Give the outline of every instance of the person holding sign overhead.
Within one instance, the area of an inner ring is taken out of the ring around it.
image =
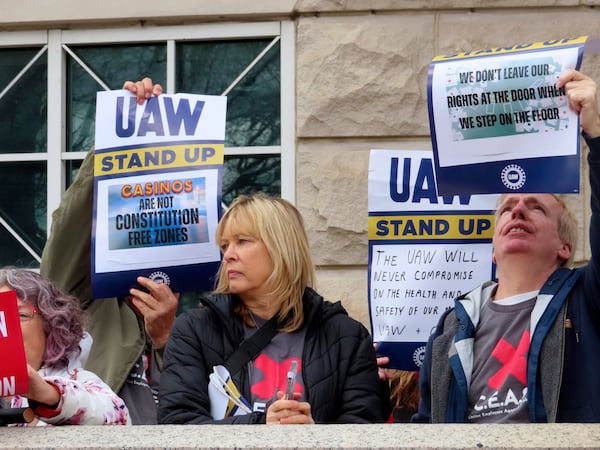
[[[379,380],[375,353],[370,335],[364,326],[349,316],[340,303],[327,302],[311,288],[316,276],[301,215],[295,207],[284,199],[257,194],[238,197],[224,214],[216,230],[216,238],[223,255],[215,293],[201,300],[205,307],[186,311],[177,318],[166,346],[159,393],[158,423],[185,424],[227,423],[232,424],[383,423],[389,414],[389,392]]]
[[[586,266],[569,270],[575,250],[577,223],[561,198],[550,194],[505,194],[500,197],[496,216],[493,257],[497,267],[497,280],[487,282],[457,299],[454,307],[442,317],[428,343],[420,377],[421,401],[413,422],[517,423],[522,422],[600,422],[600,393],[595,375],[600,371],[600,268],[596,260],[600,254],[600,127],[596,82],[578,71],[568,70],[560,75],[556,86],[565,90],[570,107],[578,113],[583,136],[589,147],[588,161],[591,196],[590,245],[592,256]]]
[[[24,269],[0,268],[0,292],[16,291],[29,381],[29,391],[24,395],[15,395],[10,400],[10,408],[30,407],[37,417],[26,426],[57,425],[99,425],[106,424],[125,425],[130,424],[129,412],[124,402],[96,374],[83,369],[91,341],[85,329],[86,317],[77,299],[62,292],[53,284],[34,272]]]
[[[42,254],[40,273],[65,291],[78,298],[90,318],[90,333],[94,338],[86,368],[99,375],[127,403],[133,425],[156,424],[157,395],[163,349],[175,317],[178,305],[178,296],[169,291],[166,295],[161,295],[161,302],[152,301],[152,297],[131,299],[117,298],[93,299],[90,265],[91,251],[91,238],[94,197],[94,150],[90,149],[74,180],[63,196],[59,207],[54,211],[51,232]],[[137,95],[137,102],[142,103],[151,96],[162,93],[162,87],[147,78],[138,82],[126,81],[122,87]],[[151,291],[165,289],[162,285],[142,276],[137,281],[140,287]]]

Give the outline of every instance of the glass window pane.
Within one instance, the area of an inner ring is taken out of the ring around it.
[[[73,183],[82,164],[84,160],[71,160],[66,162],[66,169],[65,174],[66,178],[65,183],[66,189]]]
[[[229,147],[280,145],[280,48],[278,43],[272,47],[228,95],[226,134],[225,145]],[[221,95],[229,86],[268,45],[272,39],[222,42],[200,42],[179,44],[176,51],[177,63],[176,91],[181,92],[215,95]]]
[[[223,192],[222,201],[228,205],[239,195],[261,192],[277,196],[281,195],[281,177],[280,156],[274,155],[251,155],[247,156],[226,156],[225,160],[222,191]]]
[[[121,89],[125,80],[137,81],[145,77],[151,77],[155,83],[159,83],[165,86],[166,78],[166,43],[157,45],[123,45],[71,47],[71,50],[111,89]],[[93,144],[94,140],[96,92],[103,89],[73,58],[69,57],[67,67],[67,115],[68,119],[67,144],[67,151],[87,151]]]
[[[35,252],[40,255],[46,240],[46,218],[47,204],[46,199],[47,191],[46,162],[33,162],[11,163],[0,163],[0,179],[2,179],[2,188],[0,192],[0,215]],[[7,230],[0,223],[0,249],[0,265],[14,265],[20,267],[36,267],[40,265]]]
[[[0,100],[0,149],[0,153],[17,153],[46,152],[47,146],[47,86],[46,53],[35,62],[19,80]],[[39,52],[40,48],[21,48],[17,49],[0,49],[0,92],[4,89],[14,78],[32,59]]]

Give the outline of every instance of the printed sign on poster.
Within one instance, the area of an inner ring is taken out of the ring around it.
[[[569,108],[564,89],[555,87],[559,75],[567,69],[579,69],[587,36],[578,38],[531,43],[434,57],[430,67],[428,82],[428,103],[430,126],[436,169],[437,186],[439,194],[481,194],[511,192],[579,193],[579,119],[577,114]]]

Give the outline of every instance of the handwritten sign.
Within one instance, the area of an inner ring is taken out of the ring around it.
[[[390,367],[405,370],[418,370],[422,362],[426,342],[444,311],[453,306],[455,298],[493,276],[492,255],[492,242],[496,195],[439,196],[436,189],[432,151],[371,150],[369,169],[369,305],[373,340],[379,343],[377,352],[391,357]]]
[[[575,193],[579,191],[579,123],[577,114],[569,109],[564,89],[555,87],[558,76],[567,69],[579,68],[587,37],[581,37],[441,56],[433,59],[428,80],[429,117],[436,168],[437,186],[440,194],[531,192]]]
[[[0,365],[0,397],[4,397],[27,393],[29,388],[29,384],[24,346],[20,323],[16,293],[12,291],[0,293],[0,359],[2,362]]]
[[[211,289],[220,259],[220,252],[213,239],[220,214],[222,169],[224,156],[226,97],[182,94],[155,96],[139,106],[134,96],[127,91],[98,92],[97,98],[95,159],[94,163],[95,191],[92,267],[94,298],[129,295],[129,288],[136,286],[136,277],[140,275],[168,284],[177,292]]]

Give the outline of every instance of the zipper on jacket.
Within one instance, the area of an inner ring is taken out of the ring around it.
[[[570,318],[566,317],[564,321],[564,328],[567,329],[573,329],[573,324]],[[579,334],[578,330],[573,330],[575,337],[577,343],[579,343]]]
[[[567,299],[564,309],[563,317],[563,321],[564,327],[563,327],[561,348],[560,363],[559,380],[557,388],[558,388],[556,395],[557,400],[556,411],[553,412],[554,418],[553,416],[551,421],[547,416],[548,422],[556,422],[558,414],[558,403],[560,403],[560,393],[562,389],[563,376],[564,368],[565,350],[566,344],[566,327],[567,323],[571,323],[571,327],[572,325],[571,320],[567,316],[569,308],[569,303]]]
[[[579,343],[579,330],[578,328],[581,323],[581,307],[577,308],[577,314],[575,326],[576,327],[575,330],[576,342]]]

